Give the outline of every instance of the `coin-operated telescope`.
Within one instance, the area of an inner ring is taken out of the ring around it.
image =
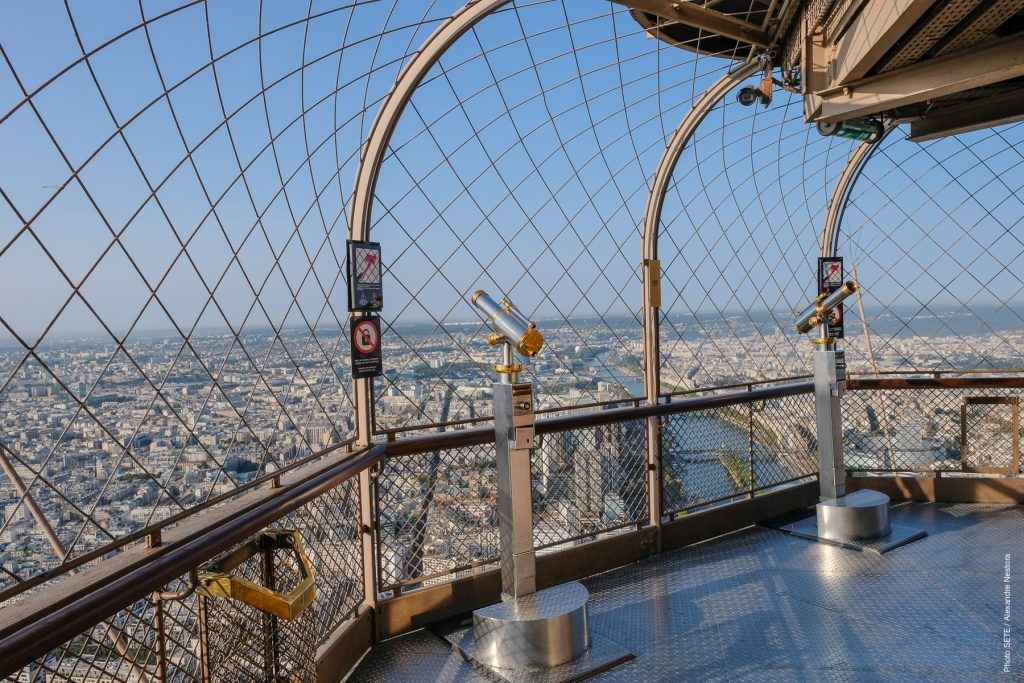
[[[810,519],[794,523],[791,531],[822,540],[860,547],[870,543],[882,552],[920,537],[922,532],[890,525],[888,517],[889,497],[879,492],[865,489],[846,494],[846,474],[843,452],[843,437],[840,399],[846,388],[846,364],[844,351],[836,349],[836,338],[843,335],[833,333],[834,328],[843,326],[840,304],[859,289],[855,281],[847,281],[833,290],[821,294],[796,317],[795,330],[803,335],[818,327],[821,335],[813,340],[817,347],[813,355],[814,385],[820,493],[820,500],[816,507],[816,527],[810,528]]]
[[[472,296],[471,300],[474,306],[485,315],[493,331],[488,337],[488,343],[493,346],[501,345],[503,353],[502,363],[494,366],[503,383],[512,384],[516,383],[519,374],[522,370],[522,365],[514,362],[513,349],[528,358],[535,357],[543,347],[544,338],[535,323],[526,319],[506,297],[497,302],[483,290],[477,290]]]
[[[847,281],[841,287],[830,293],[819,295],[814,302],[798,315],[795,326],[797,333],[804,334],[809,332],[815,327],[823,326],[828,323],[830,317],[844,300],[853,294],[859,289],[855,281]],[[823,332],[827,331],[822,327]]]
[[[533,540],[531,458],[535,444],[535,419],[532,384],[517,382],[523,366],[513,357],[516,353],[525,358],[535,357],[543,348],[544,338],[534,322],[529,321],[507,298],[496,301],[483,290],[477,290],[470,300],[487,321],[492,331],[487,340],[491,346],[502,346],[502,359],[495,367],[500,379],[493,386],[493,402],[498,493],[497,497],[501,551],[502,602],[476,610],[473,616],[475,643],[470,656],[488,666],[509,669],[554,667],[576,659],[586,651],[590,643],[586,605],[589,595],[583,584],[572,582],[537,591]]]

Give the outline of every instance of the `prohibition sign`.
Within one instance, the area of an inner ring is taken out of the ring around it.
[[[380,339],[378,330],[376,324],[371,319],[366,319],[358,322],[353,329],[353,338],[352,342],[355,349],[361,354],[367,355],[376,354],[380,346]]]

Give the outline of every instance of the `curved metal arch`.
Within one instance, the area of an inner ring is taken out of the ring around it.
[[[511,1],[509,0],[470,0],[467,5],[450,17],[426,39],[420,49],[399,75],[376,116],[362,153],[352,197],[352,211],[349,229],[350,239],[365,240],[369,239],[374,195],[381,166],[392,136],[405,108],[419,84],[448,48],[489,13]],[[372,439],[373,428],[372,379],[354,379],[354,385],[357,443],[368,446]]]
[[[445,51],[478,22],[494,10],[510,2],[510,0],[470,0],[465,7],[454,14],[428,37],[416,55],[401,72],[375,118],[361,157],[352,198],[352,211],[348,234],[352,240],[365,240],[369,238],[374,194],[381,165],[395,128],[416,88]],[[360,504],[360,520],[364,529],[372,529],[362,536],[363,586],[367,604],[375,608],[378,583],[372,506],[373,486],[368,469],[359,474]],[[373,378],[353,379],[357,445],[368,446],[372,442],[374,426]]]
[[[393,133],[408,103],[420,82],[449,47],[477,23],[491,12],[512,0],[470,0],[465,7],[455,13],[429,36],[415,56],[401,72],[376,116],[362,154],[352,198],[352,214],[350,224],[350,235],[353,240],[364,240],[369,238],[373,199],[381,165]]]
[[[642,240],[643,303],[644,323],[643,336],[645,388],[648,404],[657,404],[660,392],[660,343],[659,339],[660,281],[660,267],[652,264],[657,258],[658,235],[665,196],[676,167],[684,149],[709,112],[734,88],[760,69],[758,62],[753,60],[745,63],[736,71],[726,74],[701,95],[684,117],[664,151],[653,179],[646,206]],[[647,485],[649,493],[662,491],[662,438],[647,438]],[[648,523],[657,529],[656,544],[660,551],[662,513],[661,496],[653,493],[648,496]],[[658,418],[648,418],[647,433],[653,435],[661,433]],[[652,296],[652,281],[656,276],[659,283],[657,301]]]
[[[653,179],[646,207],[641,249],[644,268],[643,287],[645,376],[645,386],[647,401],[652,404],[657,403],[660,390],[659,325],[660,301],[651,302],[651,275],[648,271],[647,263],[658,258],[658,235],[665,196],[679,159],[696,130],[713,108],[740,83],[759,71],[761,67],[757,61],[748,61],[735,71],[725,75],[701,95],[684,117],[664,151]]]
[[[885,126],[881,136],[875,142],[862,142],[850,157],[837,182],[830,200],[820,239],[820,256],[825,257],[834,256],[838,248],[839,230],[853,188],[867,163],[881,144],[896,126],[890,123]]]

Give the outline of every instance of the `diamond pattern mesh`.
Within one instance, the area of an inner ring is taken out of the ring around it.
[[[496,457],[493,444],[488,444],[387,458],[376,481],[379,521],[379,577],[381,590],[412,589],[457,576],[473,568],[493,565],[499,557],[500,538],[497,513]],[[535,548],[545,548],[590,540],[602,534],[647,520],[645,420],[633,420],[604,426],[541,435],[531,464]]]
[[[158,680],[160,668],[160,637],[164,639],[166,681],[203,681],[200,657],[202,634],[206,633],[210,680],[252,681],[263,683],[267,672],[276,670],[281,680],[315,681],[314,660],[316,650],[340,623],[351,617],[363,600],[362,553],[358,521],[359,511],[358,481],[352,479],[279,520],[274,526],[299,531],[316,576],[317,594],[314,603],[294,621],[278,620],[235,601],[203,598],[193,593],[182,600],[165,600],[158,604],[143,599],[12,676],[15,681],[108,681],[112,683]],[[292,553],[274,550],[274,587],[284,593],[294,587],[301,576]],[[254,556],[234,572],[266,586],[261,555]],[[165,588],[173,593],[185,589],[190,582],[187,576]],[[163,609],[162,631],[156,610]]]
[[[569,540],[593,540],[598,533],[647,521],[646,453],[647,435],[646,419],[613,423],[592,428],[544,434],[539,437],[539,445],[531,464],[533,498],[534,540],[538,547],[558,546]]]
[[[535,383],[539,409],[642,395],[641,318],[638,310],[640,233],[650,177],[675,126],[700,92],[725,72],[731,62],[677,49],[657,40],[649,40],[625,8],[612,2],[515,1],[492,13],[450,47],[417,88],[400,120],[381,170],[371,235],[386,244],[384,286],[388,293],[385,336],[393,343],[386,380],[376,383],[375,419],[381,431],[491,414],[484,388],[493,380],[494,353],[484,343],[485,329],[467,300],[476,288],[507,295],[528,317],[537,320],[548,342],[539,357],[526,366],[526,378]]]
[[[139,3],[104,14],[91,2],[5,5],[0,38],[0,143],[6,159],[0,173],[0,437],[0,454],[21,481],[0,480],[0,545],[28,549],[5,558],[0,587],[35,576],[155,521],[194,507],[262,473],[347,437],[353,430],[345,290],[346,212],[365,130],[406,59],[460,2],[250,3],[199,2]]]
[[[259,477],[352,436],[354,427],[344,274],[352,187],[371,124],[394,80],[425,41],[465,0],[235,3],[207,0],[137,3],[104,15],[86,0],[5,5],[0,30],[0,470],[0,590],[10,597],[26,582],[102,556],[145,526],[203,507]],[[378,433],[486,418],[494,356],[466,296],[478,287],[510,296],[546,333],[547,347],[525,372],[538,388],[537,409],[556,410],[643,395],[638,255],[650,179],[675,128],[692,103],[734,63],[649,40],[620,4],[550,0],[511,0],[454,42],[419,85],[390,139],[373,202],[372,238],[384,243],[386,373],[374,386],[373,415]],[[704,119],[677,165],[659,227],[662,286],[660,378],[666,393],[805,373],[810,348],[790,333],[792,312],[810,299],[818,235],[835,180],[848,161],[852,142],[819,136],[803,123],[799,98],[778,90],[771,107],[744,108],[728,96]],[[917,145],[889,135],[852,191],[838,246],[865,291],[847,328],[850,369],[1024,368],[1020,353],[1022,174],[1024,123]],[[542,436],[533,465],[535,545],[546,550],[644,522],[649,495],[660,495],[668,516],[789,482],[814,472],[813,400],[803,395],[665,417],[656,436],[637,420]],[[15,676],[24,680],[133,680],[198,678],[198,626],[214,624],[209,664],[216,678],[309,677],[314,648],[363,601],[356,484],[348,482],[279,522],[302,533],[318,573],[318,601],[299,622],[264,630],[264,617],[226,603],[185,600],[131,605]],[[387,459],[375,479],[381,591],[408,590],[493,564],[498,553],[493,446],[480,445]],[[847,459],[853,469],[921,471],[1019,467],[1008,454],[1006,406],[969,406],[963,426],[959,410],[968,390],[856,391],[845,398]],[[645,490],[646,439],[662,439],[663,490]],[[295,568],[281,557],[279,583],[295,581]],[[1016,396],[1018,391],[985,389],[985,396]],[[973,450],[960,453],[961,425]]]
[[[758,402],[751,402],[720,408],[674,414],[662,418],[662,513],[669,517],[695,508],[741,496],[815,474],[817,470],[814,427],[814,400],[810,393]]]
[[[1021,277],[1024,247],[1020,229],[1024,211],[1020,198],[1024,183],[1022,146],[1024,125],[1017,124],[921,143],[907,142],[898,131],[882,142],[853,187],[838,239],[839,254],[845,255],[848,273],[856,265],[862,290],[865,321],[847,306],[847,358],[853,371],[1011,369],[1024,368],[1019,335],[1023,322],[1019,302],[1024,283]],[[870,333],[870,348],[863,329]]]
[[[971,471],[981,469],[997,469],[1013,473],[1010,405],[969,405],[967,413],[968,444],[973,444],[970,454],[961,451],[962,409],[966,397],[995,397],[1020,398],[1020,389],[983,388],[967,390],[942,388],[917,390],[860,390],[846,393],[843,400],[844,452],[848,469],[874,471]]]
[[[159,606],[147,600],[141,600],[124,608],[112,617],[98,624],[43,658],[10,675],[6,680],[25,682],[46,681],[76,683],[83,681],[102,681],[112,683],[134,683],[158,680],[161,669],[160,658],[160,635],[158,610],[163,609],[163,629],[166,681],[202,681],[199,646],[199,598],[193,594],[181,601],[162,601]],[[170,591],[180,591],[189,584],[187,576],[166,587]]]
[[[813,298],[819,238],[831,191],[853,148],[849,140],[821,136],[803,122],[801,97],[777,89],[770,107],[742,107],[731,94],[709,112],[684,149],[666,193],[658,240],[658,253],[662,270],[662,307],[660,311],[660,374],[663,393],[801,375],[809,369],[811,345],[793,332],[793,316]]]
[[[493,444],[487,444],[385,459],[376,481],[376,493],[378,521],[378,553],[380,590],[387,591],[399,586],[414,587],[437,577],[448,577],[473,567],[494,563],[499,554],[499,539],[497,509],[496,458]]]

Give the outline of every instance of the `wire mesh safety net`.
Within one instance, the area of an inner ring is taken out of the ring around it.
[[[268,473],[352,436],[354,423],[344,272],[354,183],[371,125],[397,78],[434,30],[463,8],[462,0],[319,0],[296,4],[210,0],[142,1],[105,12],[86,0],[36,0],[5,5],[0,26],[0,464],[0,590],[11,596],[18,583],[59,569],[153,523],[200,507]],[[544,410],[643,395],[641,240],[651,178],[677,126],[700,95],[736,66],[735,54],[706,54],[649,38],[623,6],[601,0],[509,0],[473,25],[438,57],[401,113],[384,155],[372,204],[370,237],[383,245],[385,375],[374,383],[372,413],[377,430],[423,430],[489,415],[494,354],[467,299],[476,288],[507,296],[546,333],[547,346],[526,371]],[[790,334],[792,313],[811,298],[823,215],[854,143],[819,135],[803,123],[799,97],[777,89],[770,107],[741,107],[729,93],[698,126],[674,171],[657,235],[663,272],[659,370],[664,392],[802,374],[810,347]],[[1020,135],[1019,124],[917,146],[893,133],[880,145],[851,194],[838,245],[864,283],[861,338],[849,317],[851,367],[1021,367],[1014,302],[1019,295]],[[645,509],[640,425],[552,439],[533,469],[538,493],[538,546],[553,545],[635,522]],[[424,527],[444,520],[417,516],[415,506],[450,501],[446,514],[478,525],[480,538],[437,570],[447,572],[491,557],[490,519],[448,491],[476,487],[475,507],[487,503],[489,449],[445,455],[479,469],[468,482],[432,462],[389,463],[396,489],[379,492],[379,510],[399,538],[420,541],[379,561],[396,584],[430,575]],[[672,490],[666,509],[682,509],[805,473],[806,434],[749,418],[747,474],[731,473],[721,447],[731,416],[717,415],[700,430],[679,419],[673,449],[711,453],[727,476],[703,492],[695,483]],[[793,400],[773,406],[772,424],[806,423],[806,404]]]
[[[353,427],[345,289],[346,209],[365,131],[405,60],[457,3],[361,2],[284,3],[146,2],[107,12],[88,2],[41,2],[5,6],[0,38],[0,140],[5,159],[0,174],[0,445],[4,462],[1,586],[32,577],[154,522],[197,506],[275,468],[348,437]]]
[[[838,253],[857,269],[863,289],[864,316],[848,316],[850,367],[856,371],[1019,369],[1024,367],[1021,332],[1024,321],[1018,304],[1023,287],[1024,237],[1021,232],[1024,210],[1020,197],[1024,182],[1024,124],[1014,124],[921,143],[908,141],[899,128],[879,144],[854,186],[838,236]]]
[[[398,2],[231,3],[198,1],[132,4],[114,17],[85,2],[25,3],[6,11],[0,38],[0,137],[7,159],[0,173],[0,269],[3,291],[23,293],[0,301],[0,399],[5,511],[0,541],[12,550],[1,564],[6,585],[53,569],[155,522],[195,507],[273,469],[349,436],[353,426],[344,272],[351,189],[371,123],[397,76],[427,38],[460,4],[454,1]],[[642,394],[638,260],[640,227],[651,173],[673,128],[704,88],[732,66],[731,55],[702,55],[649,39],[619,4],[521,0],[500,6],[448,48],[418,87],[394,131],[377,183],[371,237],[384,243],[386,375],[376,383],[374,414],[381,430],[487,415],[491,357],[466,297],[478,286],[508,295],[548,334],[548,346],[528,374],[539,386],[542,409]]]
[[[489,387],[494,378],[495,351],[485,346],[485,330],[467,300],[477,288],[508,296],[546,334],[546,349],[526,367],[526,378],[536,383],[539,409],[643,395],[639,263],[641,227],[650,178],[676,125],[698,96],[733,64],[729,59],[682,50],[647,38],[625,8],[604,2],[515,2],[493,11],[448,48],[419,85],[400,120],[380,172],[371,236],[387,245],[385,283],[389,370],[376,386],[375,417],[380,430],[490,415]]]
[[[814,298],[820,234],[835,181],[845,167],[854,143],[846,139],[821,136],[803,121],[802,98],[778,89],[768,108],[743,106],[730,94],[709,112],[683,151],[667,191],[658,238],[659,257],[662,265],[662,302],[660,326],[660,365],[662,392],[668,392],[806,374],[812,345],[793,331],[794,314]]]

